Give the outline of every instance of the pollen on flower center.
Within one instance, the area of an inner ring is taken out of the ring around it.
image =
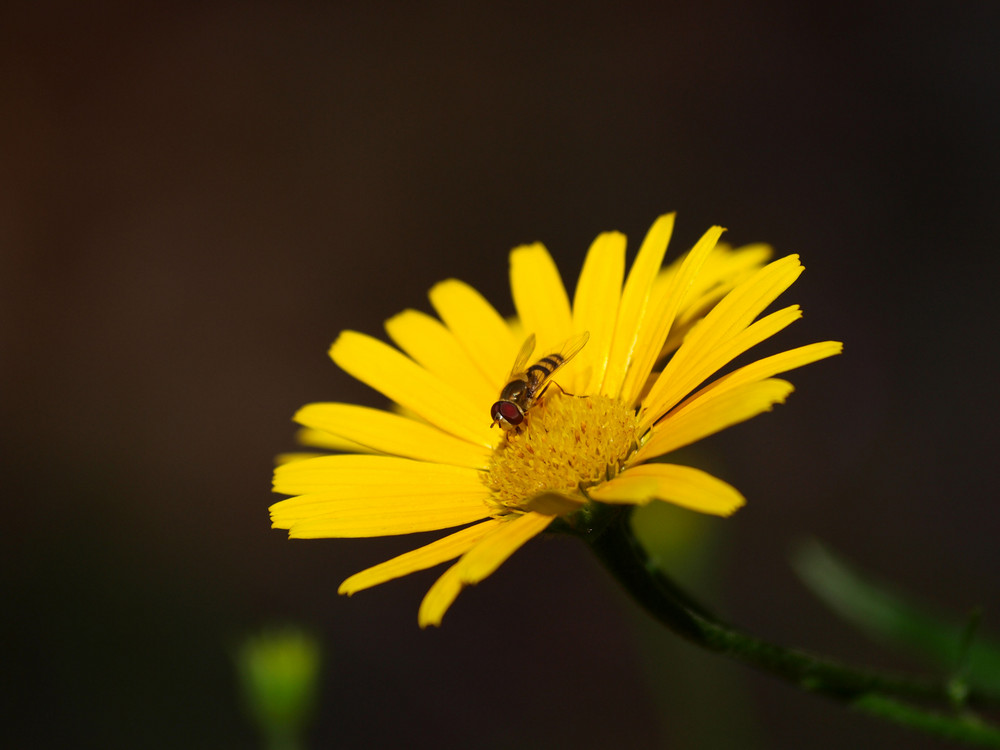
[[[616,399],[598,395],[579,397],[557,392],[547,394],[543,401],[532,407],[520,432],[509,432],[494,452],[483,478],[492,493],[498,515],[531,508],[531,501],[544,495],[557,495],[585,501],[579,490],[603,482],[618,473],[629,456],[637,449],[639,434],[635,412]],[[576,508],[569,504],[567,510]]]

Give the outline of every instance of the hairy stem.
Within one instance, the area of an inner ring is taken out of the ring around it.
[[[1000,747],[1000,731],[972,716],[953,714],[954,686],[947,680],[898,675],[851,666],[803,651],[773,644],[724,624],[699,605],[652,563],[633,533],[630,522],[631,507],[595,504],[585,527],[575,526],[567,529],[583,539],[625,590],[654,617],[675,633],[704,648],[726,655],[792,683],[805,690],[834,699],[870,714],[926,732],[979,745]],[[965,707],[981,706],[994,698],[970,688],[964,702]],[[951,715],[937,713],[891,700],[886,696],[939,706]]]

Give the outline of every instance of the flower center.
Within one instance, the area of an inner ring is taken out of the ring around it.
[[[637,449],[639,434],[635,412],[617,400],[599,395],[580,397],[551,392],[531,408],[519,432],[510,431],[495,450],[483,478],[493,495],[496,516],[527,510],[538,510],[555,515],[577,510],[586,500],[580,491],[616,476],[630,455]]]

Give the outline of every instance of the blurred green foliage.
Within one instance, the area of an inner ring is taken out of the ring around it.
[[[236,659],[240,682],[249,713],[262,734],[266,748],[270,750],[289,750],[303,746],[302,737],[315,709],[322,656],[318,640],[300,629],[288,626],[279,629],[267,630],[258,635],[247,637],[240,645]]]
[[[877,583],[862,575],[818,542],[812,541],[800,546],[793,556],[793,565],[798,575],[814,593],[836,613],[872,638],[923,657],[952,675],[955,701],[959,704],[965,691],[962,684],[973,685],[994,696],[1000,696],[1000,644],[984,637],[978,631],[981,610],[974,609],[967,618],[940,616],[917,604],[885,585]]]

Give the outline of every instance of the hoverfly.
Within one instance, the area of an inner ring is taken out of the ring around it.
[[[589,332],[585,331],[573,337],[563,344],[557,351],[546,356],[526,368],[527,362],[535,347],[535,335],[531,334],[523,344],[513,366],[506,386],[502,389],[499,399],[491,408],[492,426],[499,424],[505,430],[519,430],[526,413],[547,388],[549,380],[556,371],[572,359],[583,347],[589,339]]]

